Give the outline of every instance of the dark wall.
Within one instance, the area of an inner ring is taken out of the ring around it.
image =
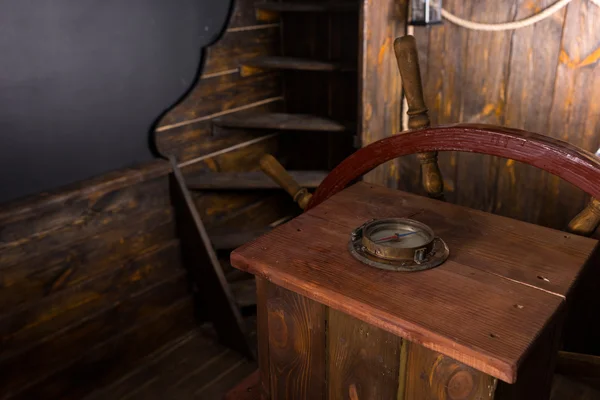
[[[0,0],[0,202],[55,187],[154,158],[151,148],[153,126],[161,115],[179,99],[194,83],[201,61],[202,48],[216,39],[225,24],[231,1],[221,0],[47,0]]]

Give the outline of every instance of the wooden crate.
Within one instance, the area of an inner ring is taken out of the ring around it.
[[[259,354],[263,398],[332,399],[398,398],[403,399],[548,399],[567,298],[582,271],[598,256],[597,241],[365,183],[359,183],[334,196],[299,217],[235,251],[232,255],[232,265],[257,275]],[[449,244],[449,260],[435,269],[412,273],[389,272],[366,266],[354,259],[347,250],[351,230],[375,217],[408,217],[427,224]]]

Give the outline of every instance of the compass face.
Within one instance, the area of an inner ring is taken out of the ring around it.
[[[382,247],[403,248],[415,248],[424,246],[433,240],[433,235],[427,230],[415,224],[400,220],[387,222],[384,220],[365,228],[363,235],[372,242]]]
[[[355,229],[352,233],[348,248],[353,256],[365,264],[379,268],[397,271],[417,271],[432,268],[444,262],[448,256],[449,251],[445,243],[439,238],[435,237],[434,232],[427,225],[414,220],[402,218],[387,218],[370,221]]]

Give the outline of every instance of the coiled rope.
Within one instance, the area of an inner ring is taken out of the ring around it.
[[[532,25],[547,18],[567,5],[573,0],[558,0],[557,2],[536,14],[520,20],[511,22],[490,24],[491,23],[480,23],[463,19],[442,8],[441,13],[442,17],[457,25],[468,29],[482,31],[501,31],[518,29]],[[600,7],[600,0],[589,0],[595,5]]]

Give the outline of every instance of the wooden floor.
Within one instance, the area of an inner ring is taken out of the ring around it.
[[[213,336],[205,329],[199,328],[168,344],[147,358],[144,363],[109,386],[90,395],[86,399],[90,400],[117,399],[127,400],[148,399],[192,399],[221,400],[227,391],[256,370],[257,365],[247,360],[237,353],[218,344]]]

